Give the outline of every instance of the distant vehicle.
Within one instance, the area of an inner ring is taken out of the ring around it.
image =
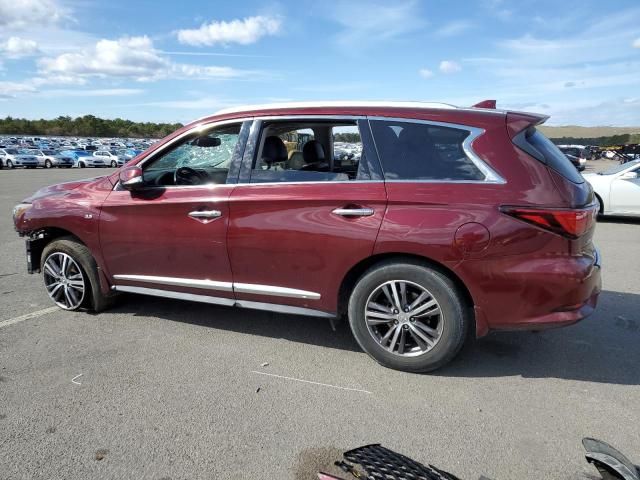
[[[123,149],[116,151],[118,157],[117,166],[121,166],[142,152],[143,150],[129,148],[127,149]]]
[[[109,165],[114,168],[118,166],[119,157],[109,151],[105,150],[98,150],[93,152],[93,156],[103,161],[105,166]]]
[[[77,156],[77,161],[76,163],[78,168],[95,167],[104,167],[109,165],[106,161],[102,156],[94,156],[94,152],[83,150],[76,150]]]
[[[72,168],[74,165],[74,159],[72,156],[63,154],[63,153],[52,150],[43,150],[43,154],[45,155],[45,162],[44,167],[47,168],[57,167],[60,168]]]
[[[583,171],[586,166],[586,159],[583,147],[582,149],[577,147],[569,146],[557,146],[567,157],[576,168],[579,171]]]
[[[16,167],[33,168],[37,168],[38,164],[38,158],[27,149],[0,149],[0,160],[3,166],[12,169]]]
[[[599,204],[599,215],[607,215],[640,216],[640,158],[623,164],[617,165],[606,171],[598,173],[589,173],[582,175],[592,186]]]

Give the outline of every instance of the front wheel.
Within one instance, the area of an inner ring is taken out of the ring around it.
[[[46,290],[49,296],[57,306],[65,310],[91,309],[97,312],[104,310],[110,306],[112,298],[105,295],[101,292],[97,265],[88,248],[73,237],[62,237],[50,243],[44,248],[41,259],[42,270]]]
[[[419,263],[401,262],[387,262],[374,267],[364,274],[357,283],[350,297],[348,310],[351,329],[361,348],[385,367],[412,372],[425,372],[435,370],[452,360],[461,349],[466,339],[470,321],[466,306],[454,283],[442,273]]]
[[[51,166],[53,166],[51,161],[50,160],[46,160],[44,166],[48,169],[53,167]]]
[[[7,160],[6,163],[7,168],[11,169],[15,168],[13,162],[11,160]]]
[[[111,167],[116,168],[117,166],[117,162],[114,160],[112,160],[111,163]]]

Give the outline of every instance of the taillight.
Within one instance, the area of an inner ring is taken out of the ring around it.
[[[539,208],[504,206],[500,208],[502,212],[523,221],[572,239],[578,238],[590,230],[594,223],[597,213],[597,206],[580,209]]]

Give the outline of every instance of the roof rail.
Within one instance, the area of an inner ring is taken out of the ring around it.
[[[402,101],[308,101],[306,102],[289,102],[249,105],[227,108],[217,111],[212,115],[217,115],[248,111],[277,109],[294,108],[301,108],[344,107],[384,107],[407,108],[454,109],[459,108],[451,104],[432,102]]]

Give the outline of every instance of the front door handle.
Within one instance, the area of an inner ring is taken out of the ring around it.
[[[333,214],[342,216],[347,217],[355,217],[370,216],[375,213],[373,209],[369,208],[337,208],[332,211]]]
[[[213,220],[222,216],[222,212],[218,210],[196,210],[198,211],[193,211],[188,214],[188,216],[197,220],[205,222]]]

